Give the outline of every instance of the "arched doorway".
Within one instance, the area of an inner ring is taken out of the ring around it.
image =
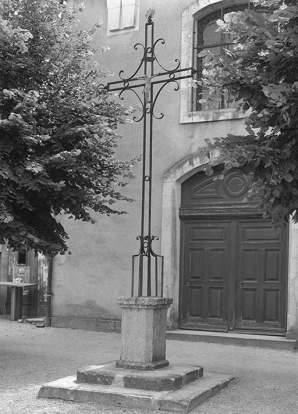
[[[283,228],[278,232],[271,227],[270,220],[264,220],[256,202],[248,200],[247,195],[250,186],[249,179],[233,169],[222,178],[214,181],[214,177],[222,175],[222,166],[216,166],[213,177],[209,177],[201,170],[182,183],[180,216],[181,224],[180,299],[180,328],[202,330],[225,331],[234,330],[253,333],[283,335],[286,331],[287,267],[288,249],[288,228]]]

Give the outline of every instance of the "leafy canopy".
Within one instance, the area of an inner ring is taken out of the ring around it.
[[[218,162],[224,162],[226,169],[237,167],[247,173],[251,173],[254,181],[253,192],[261,198],[261,206],[264,210],[264,217],[271,217],[274,225],[279,226],[292,215],[294,222],[298,221],[298,101],[298,6],[296,1],[254,0],[254,9],[238,12],[233,12],[225,15],[224,20],[218,20],[219,29],[231,35],[233,46],[225,49],[225,54],[216,55],[209,52],[203,53],[206,64],[202,83],[209,88],[209,100],[213,99],[215,89],[227,89],[243,109],[249,111],[246,123],[248,135],[238,136],[231,134],[226,137],[218,138],[208,145],[221,149]]]
[[[122,213],[112,208],[115,200],[129,200],[116,189],[126,184],[123,178],[130,168],[132,163],[119,161],[114,158],[117,136],[114,129],[125,120],[128,109],[112,101],[100,83],[105,74],[100,71],[90,44],[96,28],[86,31],[77,29],[76,11],[59,5],[56,0],[40,0],[36,1],[13,0],[0,5],[0,243],[8,243],[9,247],[16,249],[33,249],[48,254],[65,253],[67,233],[57,218],[58,214],[66,214],[75,219],[93,222],[90,210],[108,215]]]

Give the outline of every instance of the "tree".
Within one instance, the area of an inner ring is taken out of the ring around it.
[[[94,56],[96,51],[92,49],[90,43],[98,25],[87,31],[77,29],[76,10],[70,10],[54,0],[12,0],[0,6],[0,195],[0,243],[7,243],[12,249],[25,249],[32,248],[45,254],[64,253],[67,249],[67,233],[58,219],[60,214],[65,214],[72,218],[85,221],[94,222],[90,210],[104,214],[122,214],[112,206],[118,200],[129,200],[116,189],[125,185],[124,175],[128,173],[132,162],[120,162],[113,157],[118,136],[114,132],[119,123],[124,123],[129,109],[113,102],[101,83],[105,74],[101,72]]]
[[[248,110],[248,117],[246,121],[247,136],[230,135],[218,138],[209,143],[209,147],[216,147],[220,149],[220,156],[217,162],[223,162],[226,170],[236,167],[253,177],[253,194],[257,194],[261,199],[261,206],[264,211],[264,217],[271,217],[274,225],[278,226],[287,221],[291,214],[294,221],[298,222],[298,142],[297,138],[298,120],[298,6],[294,0],[283,1],[275,0],[254,0],[254,9],[226,14],[223,20],[218,21],[219,29],[231,35],[233,45],[226,48],[224,54],[216,55],[209,52],[201,54],[205,62],[204,78],[201,82],[209,88],[208,100],[214,99],[216,89],[227,90],[244,110]]]

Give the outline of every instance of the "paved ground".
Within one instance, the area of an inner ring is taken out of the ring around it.
[[[139,414],[140,411],[87,404],[81,404],[36,398],[40,384],[69,375],[74,375],[77,368],[86,365],[97,364],[118,359],[120,346],[120,335],[114,334],[52,328],[37,328],[33,325],[15,323],[0,317],[0,414],[7,414],[125,414]],[[229,386],[194,410],[191,414],[291,414],[298,413],[298,353],[283,351],[226,345],[181,342],[172,340],[167,342],[167,356],[171,363],[183,363],[203,365],[206,371],[233,375],[237,378]],[[162,410],[159,414],[166,414]]]

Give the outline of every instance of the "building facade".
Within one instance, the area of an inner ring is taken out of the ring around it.
[[[154,120],[153,139],[153,195],[152,218],[153,234],[159,237],[153,247],[156,253],[164,255],[165,265],[164,295],[174,299],[167,318],[169,329],[187,329],[281,335],[291,338],[298,338],[298,226],[292,222],[278,233],[271,228],[270,221],[264,220],[256,202],[248,201],[249,179],[233,170],[221,180],[215,180],[204,173],[217,154],[206,154],[201,150],[207,146],[205,140],[230,134],[245,134],[244,120],[247,114],[230,102],[230,98],[219,94],[217,103],[211,105],[206,101],[204,88],[194,88],[190,79],[182,79],[177,92],[171,83],[160,92],[155,110],[165,116],[159,120]],[[52,326],[109,331],[120,330],[121,311],[117,304],[117,296],[130,296],[131,256],[139,252],[138,236],[140,232],[141,188],[142,167],[140,162],[133,169],[133,177],[123,191],[136,201],[129,203],[119,203],[119,209],[127,210],[127,214],[113,217],[95,215],[97,224],[81,223],[61,218],[69,236],[70,255],[55,257],[52,284]],[[180,59],[182,68],[195,67],[199,77],[203,62],[197,55],[205,47],[220,50],[227,41],[216,29],[216,22],[224,13],[250,6],[248,1],[236,0],[170,0],[161,2],[157,0],[85,0],[85,11],[80,14],[80,24],[84,29],[99,21],[103,22],[94,39],[94,46],[108,46],[110,50],[97,56],[101,69],[116,73],[106,82],[117,81],[120,69],[127,78],[134,73],[142,58],[142,47],[133,48],[136,43],[144,43],[145,16],[148,9],[154,9],[155,37],[165,39],[156,46],[156,55],[163,67],[170,70],[176,66],[175,59]],[[129,123],[118,130],[121,136],[116,156],[122,159],[130,159],[142,154],[142,126],[137,123]],[[133,94],[126,93],[124,103],[133,106],[138,104]],[[221,165],[215,168],[215,176],[221,175]]]

